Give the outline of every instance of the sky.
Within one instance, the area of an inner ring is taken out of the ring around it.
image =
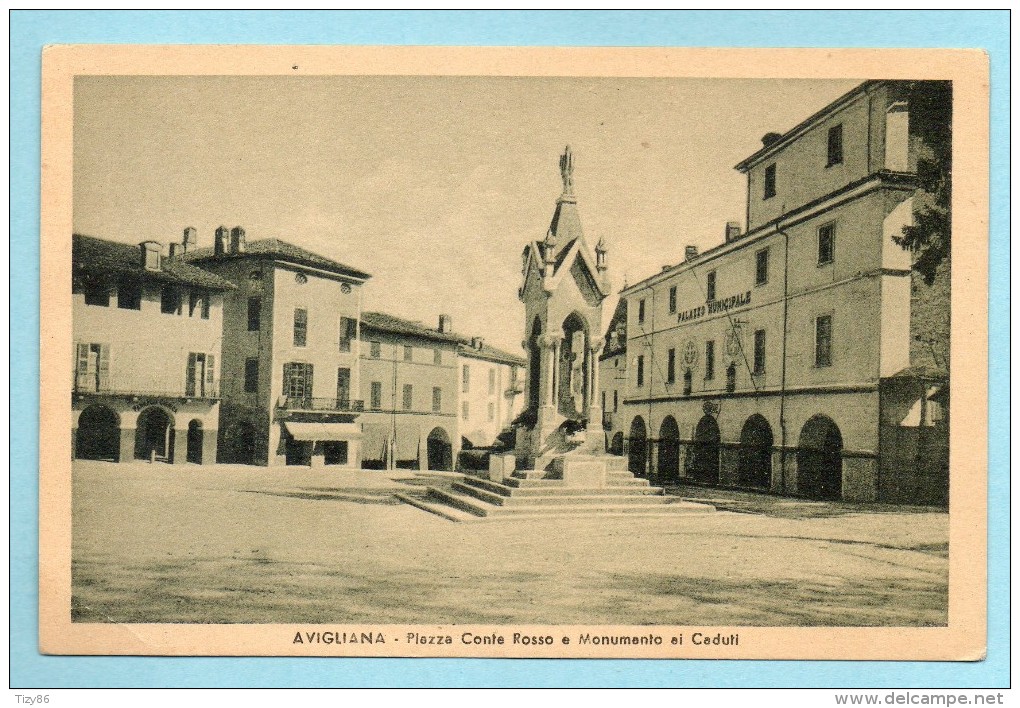
[[[861,81],[599,78],[463,77],[217,77],[91,76],[76,78],[74,100],[74,231],[126,243],[180,241],[184,227],[197,227],[200,246],[210,246],[216,226],[244,226],[249,240],[277,237],[373,274],[364,289],[363,306],[435,326],[440,313],[450,314],[456,331],[519,354],[524,327],[523,306],[518,299],[522,250],[529,241],[544,238],[562,187],[557,158],[568,143],[574,152],[574,184],[585,235],[591,247],[603,236],[614,294],[604,302],[604,326],[615,307],[617,291],[682,260],[685,244],[704,250],[722,242],[726,221],[744,223],[746,181],[732,166],[758,149],[765,132],[785,132]]]

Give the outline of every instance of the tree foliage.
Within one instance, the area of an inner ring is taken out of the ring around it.
[[[910,86],[908,96],[910,131],[912,140],[917,147],[917,165],[916,170],[919,188],[915,198],[913,224],[904,227],[900,236],[893,238],[896,243],[914,254],[914,268],[930,286],[941,263],[949,260],[951,248],[952,144],[952,83],[947,81],[917,81]]]

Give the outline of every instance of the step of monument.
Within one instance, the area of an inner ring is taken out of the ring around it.
[[[691,502],[677,498],[649,497],[661,501],[655,504],[620,503],[619,499],[611,497],[592,504],[525,504],[509,506],[491,504],[472,496],[430,487],[430,496],[427,502],[439,509],[438,503],[442,503],[462,512],[489,519],[512,519],[533,517],[608,516],[620,515],[635,516],[671,516],[687,514],[700,514],[714,512],[715,508],[710,505]],[[437,513],[435,509],[426,509]]]
[[[504,480],[504,485],[518,489],[533,488],[556,488],[563,485],[563,479],[522,479],[515,477],[509,477]],[[641,488],[650,486],[648,479],[630,478],[625,478],[609,476],[607,479],[607,486],[614,488]]]
[[[564,489],[558,494],[520,495],[506,496],[468,485],[459,483],[452,486],[453,492],[470,496],[496,506],[529,506],[562,505],[566,506],[610,503],[624,505],[652,505],[668,503],[668,499],[662,493],[662,489],[647,493],[622,492],[605,489]]]
[[[475,477],[468,477],[463,480],[463,484],[504,496],[535,496],[548,495],[561,496],[602,494],[611,493],[644,495],[653,494],[663,494],[663,489],[649,486],[646,480],[644,485],[625,484],[617,485],[613,484],[600,488],[586,487],[582,488],[565,486],[561,480],[554,480],[557,485],[539,485],[517,486],[501,484],[496,482]]]

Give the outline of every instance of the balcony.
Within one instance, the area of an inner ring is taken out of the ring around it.
[[[358,400],[330,398],[297,397],[281,396],[278,401],[278,408],[287,411],[338,412],[357,413],[364,411],[364,400]]]
[[[75,385],[72,390],[72,395],[76,397],[93,396],[112,396],[132,399],[147,398],[198,400],[205,400],[214,401],[220,399],[218,384],[206,384],[202,386],[186,386],[184,390],[168,388],[160,389],[143,389],[125,386],[118,386],[115,382],[102,381],[97,383]]]

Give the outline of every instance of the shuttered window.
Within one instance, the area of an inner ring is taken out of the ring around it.
[[[295,362],[283,364],[283,393],[290,399],[301,401],[312,398],[313,384],[313,365],[308,363]]]
[[[82,342],[77,345],[75,380],[75,387],[77,391],[86,391],[90,392],[112,390],[112,383],[110,375],[110,345],[105,343],[88,343]]]
[[[302,308],[297,308],[294,312],[293,343],[294,347],[305,347],[307,340],[307,329],[308,323],[307,310]]]

